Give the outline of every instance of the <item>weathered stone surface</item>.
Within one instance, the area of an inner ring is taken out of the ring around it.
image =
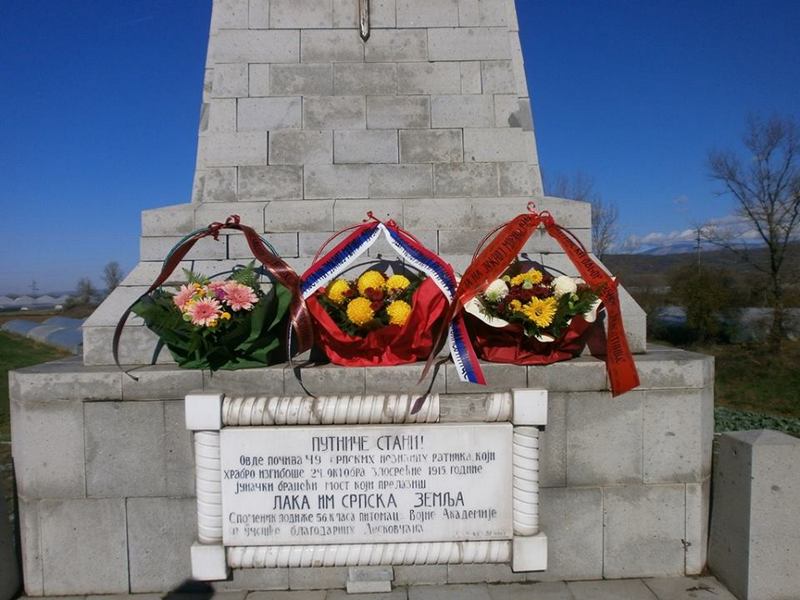
[[[17,501],[20,550],[19,555],[21,560],[22,578],[24,592],[30,596],[40,596],[44,594],[43,587],[43,575],[41,541],[41,530],[40,526],[38,500],[27,500],[19,494]]]
[[[198,206],[195,210],[195,228],[204,228],[214,222],[224,222],[231,214],[238,214],[241,218],[241,223],[259,230],[263,226],[264,208],[269,202],[250,201],[248,202],[216,203],[205,203]],[[201,259],[217,258],[213,257],[197,257]],[[213,241],[213,237],[203,239],[209,239]],[[217,243],[224,246],[224,242]],[[158,260],[163,260],[164,255]],[[190,252],[187,257],[191,256]]]
[[[412,29],[404,30],[400,29],[390,30],[375,29],[370,36],[369,43],[365,45],[365,58],[367,62],[392,62],[423,61],[427,60],[427,32],[422,29]]]
[[[269,29],[269,0],[249,0],[248,23],[250,29]]]
[[[701,483],[686,483],[686,539],[687,545],[686,550],[685,569],[687,575],[698,575],[706,569],[708,547],[709,515],[711,495],[710,486],[710,477]]]
[[[298,233],[270,233],[272,234],[262,236],[276,251],[282,257],[294,257],[298,256]],[[253,254],[244,235],[229,235],[228,238],[228,255],[230,259],[253,259]]]
[[[540,432],[539,441],[539,483],[541,487],[566,487],[566,438],[567,434],[566,423],[566,394],[550,392],[548,396],[548,407],[547,426]],[[546,389],[546,386],[535,383],[532,378],[531,370],[529,367],[528,378],[528,387],[535,389]],[[544,372],[545,368],[538,371]]]
[[[494,162],[536,161],[536,156],[530,153],[529,143],[532,139],[532,133],[514,128],[501,129],[494,128],[490,129],[466,129],[464,133],[464,145],[465,161]],[[475,127],[482,127],[476,122]],[[495,118],[492,113],[492,124]]]
[[[441,162],[446,163],[463,162],[463,146],[461,129],[443,130],[404,130],[399,132],[400,152],[400,162],[409,163]]]
[[[398,84],[398,94],[458,94],[461,90],[461,81],[460,62],[419,62],[417,63],[398,64],[397,68]]]
[[[346,567],[321,567],[317,568],[293,568],[289,570],[289,588],[294,590],[344,589],[346,583],[347,575],[348,571]]]
[[[332,94],[333,88],[332,65],[328,64],[275,64],[270,67],[269,73],[270,79],[270,92],[274,95],[321,95]]]
[[[128,498],[127,503],[127,528],[130,577],[130,588],[133,593],[156,592],[175,588],[192,575],[188,549],[195,540],[196,532],[197,511],[195,498]]]
[[[418,565],[414,566],[394,566],[395,577],[394,582],[395,586],[409,586],[434,585],[447,583],[447,565]]]
[[[194,458],[191,432],[186,429],[184,405],[183,399],[164,402],[165,430],[165,452],[166,494],[171,497],[191,497],[195,495]]]
[[[410,165],[406,164],[398,165],[376,165],[368,165],[369,175],[369,197],[382,198],[413,198],[431,196],[433,189],[431,165]]]
[[[247,0],[218,0],[213,7],[211,21],[212,29],[239,29],[247,27],[248,19],[248,4]]]
[[[392,585],[388,582],[348,582],[348,590],[331,590],[327,595],[326,600],[352,600],[353,596],[366,600],[407,600],[407,595],[406,590],[398,590],[379,592],[372,591]]]
[[[426,96],[413,96],[409,97],[391,96],[371,96],[366,99],[367,115],[367,126],[371,129],[388,129],[401,128],[405,129],[430,127],[430,99]]]
[[[249,64],[249,79],[248,92],[250,97],[261,97],[269,95],[269,64]]]
[[[305,197],[311,199],[317,198],[321,199],[328,198],[366,198],[370,196],[369,169],[368,165],[340,165],[312,165],[304,168],[305,190]]]
[[[371,129],[369,130],[339,131],[334,132],[334,162],[338,164],[343,163],[398,163],[398,132],[394,130],[385,130]]]
[[[429,30],[429,60],[436,61],[463,60],[506,60],[511,58],[511,52],[508,33],[504,28],[442,28]]]
[[[481,387],[480,392],[497,391],[507,391],[512,388],[523,388],[527,386],[527,374],[524,366],[498,363],[482,363],[482,367],[486,380],[486,386]],[[476,391],[474,384],[466,383],[460,381],[454,365],[450,363],[445,364],[447,393],[468,393]]]
[[[122,399],[122,372],[99,368],[84,368],[76,356],[35,366],[19,369],[9,373],[10,395],[12,402],[26,403],[38,401],[53,403],[58,401]]]
[[[458,25],[458,0],[438,0],[433,2],[422,0],[396,0],[397,27],[445,27]]]
[[[246,97],[248,94],[248,68],[247,64],[237,63],[239,64],[220,64],[215,66],[214,71],[214,78],[212,88],[212,93],[215,98],[227,98]]]
[[[184,238],[176,236],[165,237],[161,237],[144,237],[140,238],[140,258],[144,261],[162,261],[176,244]],[[227,257],[226,252],[226,245],[219,240],[215,240],[209,236],[198,241],[186,255],[187,260],[210,259],[224,259]]]
[[[525,581],[526,577],[525,573],[514,573],[509,564],[473,564],[461,565],[455,564],[453,565],[448,565],[448,583],[453,584],[478,583],[509,583]]]
[[[274,165],[299,165],[332,164],[333,158],[332,131],[303,129],[302,130],[291,129],[271,131],[269,137],[269,164]]]
[[[230,395],[247,394],[282,395],[284,391],[283,384],[285,364],[278,364],[269,367],[257,368],[238,371],[230,371],[204,372],[204,389],[223,392]]]
[[[163,402],[138,402],[132,403],[110,402],[97,402],[85,404],[86,466],[86,487],[88,496],[103,497],[152,496],[164,495],[166,490],[166,480],[164,426],[164,411]]]
[[[251,590],[289,590],[289,568],[257,568],[255,569],[237,569],[233,572],[231,581],[214,582],[213,586],[215,590],[232,592],[236,590],[247,592],[246,597],[252,600],[324,600],[324,592],[290,592],[284,591],[266,592],[255,592]]]
[[[301,199],[303,195],[303,169],[299,166],[271,166],[244,166],[239,168],[239,199],[244,200],[272,200]]]
[[[510,60],[496,60],[494,61],[481,61],[481,67],[482,85],[483,93],[490,94],[510,94],[516,92],[516,83],[514,77],[514,73],[512,64]]]
[[[237,101],[233,98],[226,99],[211,99],[204,103],[201,111],[200,130],[201,133],[210,132],[235,132],[237,122],[236,107]]]
[[[541,530],[546,532],[548,537],[548,567],[546,572],[534,574],[535,578],[551,579],[601,578],[603,574],[603,491],[599,488],[544,488],[540,490],[540,508]]]
[[[300,28],[319,28],[332,27],[333,21],[333,14],[331,2],[321,2],[317,0],[270,0],[270,27],[278,29],[287,28],[291,29]]]
[[[301,128],[301,97],[290,97],[243,98],[237,101],[237,131],[263,131],[275,129]],[[271,79],[271,86],[275,80],[271,75],[277,66],[273,65],[270,69]]]
[[[413,586],[408,589],[409,600],[491,600],[488,590],[488,586],[484,584],[473,584],[471,585],[426,586]]]
[[[300,50],[299,31],[224,30],[216,33],[209,45],[210,60],[214,63],[286,63],[299,62]]]
[[[339,63],[334,66],[334,92],[338,95],[369,95],[392,94],[396,93],[397,85],[396,64],[392,63]]]
[[[461,79],[461,94],[482,94],[481,69],[481,63],[478,61],[468,61],[460,63]]]
[[[215,167],[227,167],[245,165],[259,165],[266,164],[267,152],[267,132],[246,131],[234,133],[210,133],[199,137],[198,164],[202,168]]]
[[[224,168],[213,168],[205,169],[196,173],[194,195],[197,202],[231,202],[236,201],[236,167],[226,167]],[[143,211],[143,235],[154,235],[180,233],[188,233],[191,229],[186,229],[186,225],[169,226],[170,220],[162,221],[157,208],[153,211]],[[144,230],[144,214],[153,212],[153,222],[148,224],[148,231]],[[184,217],[190,219],[191,211]]]
[[[83,594],[88,590],[98,593],[126,593],[128,589],[128,556],[126,538],[125,500],[121,499],[83,499],[79,500],[42,500],[39,504],[42,558],[44,578],[43,591],[45,595]],[[69,548],[81,551],[64,551]]]
[[[565,582],[536,582],[538,583],[498,585],[490,585],[488,588],[489,593],[492,600],[573,600]]]
[[[359,36],[352,35],[352,31],[322,30],[305,30],[301,32],[302,63],[347,62],[364,62],[364,45]]]
[[[306,129],[362,129],[366,127],[366,103],[364,98],[359,96],[343,96],[323,97],[304,97],[303,102],[303,121]]]
[[[442,197],[485,197],[498,195],[498,172],[496,163],[456,163],[452,164],[437,164],[434,171],[435,183],[435,195]],[[454,243],[453,246],[463,246],[465,242],[463,232],[448,232]],[[482,238],[487,234],[476,231],[477,237]],[[457,251],[444,249],[441,251],[457,253]]]
[[[696,599],[717,600],[735,600],[734,596],[713,577],[708,576],[704,577],[682,577],[646,579],[642,582],[657,596],[658,600],[692,600]]]
[[[334,208],[334,225],[333,230],[337,231],[345,227],[362,222],[369,210],[378,218],[385,221],[393,219],[402,226],[403,222],[403,205],[401,200],[395,199],[370,199],[366,200],[348,199],[342,202],[337,201]]]
[[[642,482],[642,392],[634,392],[612,399],[610,393],[602,392],[571,393],[567,400],[567,482],[569,486],[582,485],[595,485],[611,483]]]
[[[630,580],[628,581],[588,581],[568,582],[567,587],[575,600],[622,600],[657,600],[653,594],[641,580]]]
[[[683,575],[685,554],[683,543],[685,536],[685,486],[680,484],[666,485],[637,485],[610,487],[604,490],[604,578],[616,578],[657,576],[678,576]]]
[[[325,365],[300,370],[300,377],[304,386],[315,395],[333,395],[337,394],[360,395],[364,394],[365,386],[365,367],[353,367],[345,369],[338,368],[332,365]],[[300,385],[291,369],[287,367],[284,371],[284,394],[289,395],[307,395]]]
[[[538,168],[534,165],[527,163],[498,163],[499,173],[500,196],[538,196],[542,194],[542,190],[540,185],[538,185]]]
[[[494,101],[491,95],[476,95],[434,95],[431,99],[431,122],[433,128],[482,128],[491,127],[494,122]],[[467,134],[465,130],[465,147],[466,145]]]
[[[198,390],[202,388],[202,370],[179,369],[169,366],[151,366],[135,371],[136,380],[126,376],[122,380],[122,400],[183,399],[188,390]]]
[[[459,0],[459,24],[461,27],[484,26],[493,26],[497,27],[502,26],[506,26],[508,21],[506,7],[507,0]]]
[[[296,232],[301,230],[308,231],[333,231],[333,208],[334,204],[332,200],[304,200],[273,203],[267,205],[264,214],[266,232]]]

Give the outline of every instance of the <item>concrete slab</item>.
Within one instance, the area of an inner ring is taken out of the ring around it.
[[[567,585],[575,600],[659,600],[655,594],[640,580],[607,580],[600,581],[569,582]]]
[[[715,577],[682,577],[680,578],[660,578],[643,580],[646,586],[661,600],[736,600],[735,596],[730,593]]]

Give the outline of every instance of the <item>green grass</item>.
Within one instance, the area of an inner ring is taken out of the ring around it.
[[[58,349],[23,337],[0,331],[0,442],[6,442],[10,440],[10,423],[8,377],[8,371],[68,356],[67,352]]]

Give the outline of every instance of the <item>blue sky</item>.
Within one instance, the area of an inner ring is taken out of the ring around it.
[[[40,291],[71,290],[80,277],[89,276],[99,285],[103,265],[114,259],[130,270],[138,258],[139,213],[142,209],[187,202],[190,198],[211,0],[0,0],[0,207],[0,293],[28,292],[34,279]],[[596,190],[619,206],[622,235],[669,234],[730,213],[731,204],[715,196],[715,186],[707,178],[704,162],[709,148],[735,146],[748,112],[799,115],[800,1],[579,0],[517,1],[541,164],[546,177],[580,171],[594,178]]]

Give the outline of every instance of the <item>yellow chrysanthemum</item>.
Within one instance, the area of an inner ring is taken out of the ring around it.
[[[346,310],[348,319],[353,323],[360,326],[370,322],[374,317],[374,312],[371,307],[371,303],[367,298],[360,297],[352,300],[348,305]]]
[[[411,283],[409,279],[402,275],[396,274],[389,277],[386,281],[385,286],[388,292],[397,292],[402,291],[409,287],[410,283]]]
[[[343,279],[337,279],[328,287],[326,295],[328,299],[336,304],[342,304],[346,299],[345,293],[350,289],[350,283]]]
[[[542,272],[536,269],[531,269],[525,273],[521,273],[515,276],[511,280],[511,284],[517,286],[522,285],[527,282],[533,284],[538,284],[543,280],[543,276]]]
[[[376,270],[371,270],[365,272],[358,278],[357,285],[358,290],[361,295],[364,295],[367,289],[383,290],[386,281],[384,275]]]
[[[542,300],[538,298],[534,297],[531,301],[522,308],[522,312],[539,327],[546,327],[551,324],[555,315],[557,308],[557,300],[553,297],[549,297]]]
[[[514,300],[511,300],[508,306],[511,311],[514,312],[520,312],[522,309],[522,302],[516,299],[512,299]]]
[[[231,318],[231,314],[227,312],[223,312],[220,314],[220,318],[223,320],[230,320]]]
[[[412,310],[411,306],[406,302],[401,300],[395,300],[389,304],[386,310],[389,317],[390,324],[404,326],[409,318]]]

